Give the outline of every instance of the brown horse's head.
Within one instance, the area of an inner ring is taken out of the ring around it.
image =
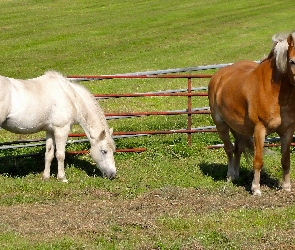
[[[289,75],[290,83],[295,85],[295,52],[294,41],[294,37],[290,34],[287,39],[288,46],[287,57],[287,71]]]

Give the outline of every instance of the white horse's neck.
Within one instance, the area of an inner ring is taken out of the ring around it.
[[[109,133],[108,126],[103,112],[96,101],[92,95],[81,86],[76,84],[72,84],[74,89],[77,94],[75,98],[75,102],[77,111],[77,115],[76,119],[79,124],[84,130],[86,135],[90,141],[98,139],[101,132],[105,129],[107,133]]]

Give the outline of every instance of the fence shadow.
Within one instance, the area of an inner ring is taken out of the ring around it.
[[[217,164],[204,162],[199,165],[201,170],[203,174],[211,177],[215,181],[226,181],[227,171],[228,166],[224,164]],[[251,192],[251,186],[253,179],[253,170],[248,169],[244,167],[240,167],[240,177],[236,180],[233,181],[234,185],[240,186],[244,187],[246,191]],[[262,169],[261,173],[261,177],[260,184],[266,186],[271,189],[278,189],[280,186],[279,180],[277,179],[272,178],[269,174]]]

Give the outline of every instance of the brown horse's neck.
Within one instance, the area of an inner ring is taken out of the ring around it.
[[[264,73],[265,78],[268,78],[264,80],[267,81],[269,81],[270,80],[272,85],[273,84],[283,86],[283,84],[286,88],[291,89],[293,89],[293,85],[290,81],[289,77],[287,73],[283,73],[277,68],[276,64],[276,60],[274,54],[271,52],[267,58],[262,61],[261,60],[260,66],[263,68],[261,68]],[[271,74],[270,75],[266,75],[265,72],[271,72]]]
[[[295,108],[295,102],[294,102],[295,96],[295,90],[294,86],[290,81],[289,77],[287,73],[283,73],[279,71],[276,65],[275,57],[272,58],[268,60],[271,66],[272,72],[271,83],[273,87],[273,88],[277,88],[279,91],[279,102],[281,106],[289,105],[289,107],[291,103],[294,103]]]
[[[273,52],[270,52],[269,56],[261,62],[257,68],[255,70],[261,71],[259,75],[262,75],[264,79],[264,83],[265,87],[269,89],[269,87],[270,87],[272,95],[274,96],[278,96],[280,105],[284,106],[287,105],[291,106],[290,105],[291,101],[293,103],[295,108],[295,95],[295,90],[294,85],[290,83],[290,80],[288,75],[289,74],[280,72],[276,65],[275,57]]]

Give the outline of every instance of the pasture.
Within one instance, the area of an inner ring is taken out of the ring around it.
[[[44,167],[44,147],[0,151],[0,249],[295,249],[295,190],[287,193],[280,190],[281,170],[279,148],[267,148],[261,181],[262,197],[255,197],[250,194],[250,185],[253,175],[251,166],[242,158],[240,178],[233,183],[226,182],[227,159],[223,149],[212,150],[205,147],[222,142],[215,133],[193,134],[192,147],[186,146],[186,134],[163,135],[115,140],[118,148],[146,147],[147,151],[140,153],[116,153],[115,159],[118,172],[115,181],[101,178],[90,155],[66,156],[66,173],[69,183],[57,182],[55,168],[50,180],[43,182],[41,178]],[[0,30],[1,34],[0,49],[1,75],[17,78],[33,78],[53,69],[67,75],[88,75],[111,74],[232,62],[244,59],[259,60],[270,51],[272,34],[294,30],[294,2],[290,0],[269,2],[265,0],[257,1],[197,1],[185,0],[180,3],[174,0],[158,1],[109,1],[103,0],[98,3],[89,0],[73,1],[15,1],[1,0],[0,5]],[[107,80],[82,83],[93,93],[121,93],[140,92],[186,88],[186,79],[133,79],[129,80]],[[182,109],[186,107],[186,98],[174,97],[101,100],[100,104],[105,112],[117,112]],[[164,116],[108,121],[115,131],[129,131],[159,129],[185,128],[186,116]],[[0,129],[0,142],[22,139],[44,137],[43,133],[28,136],[12,134]],[[212,119],[207,115],[193,116],[193,127],[212,125]],[[295,154],[291,152],[291,182],[295,188]],[[207,97],[193,98],[194,107],[208,106]],[[209,79],[193,80],[193,87],[206,86]],[[67,150],[89,148],[88,142],[80,145],[68,145]],[[43,153],[38,156],[21,158],[15,156],[29,153]],[[80,132],[81,128],[74,126],[72,132]]]

